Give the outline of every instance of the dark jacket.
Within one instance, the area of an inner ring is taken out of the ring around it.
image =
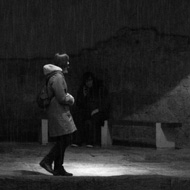
[[[110,110],[110,105],[108,92],[106,88],[103,84],[102,81],[96,80],[98,79],[93,78],[93,85],[90,89],[85,86],[85,82],[82,83],[78,90],[77,94],[76,105],[78,108],[80,110],[85,113],[85,115],[86,119],[90,119],[91,117],[92,112],[97,109],[98,109],[100,114],[101,114],[103,119],[105,120],[109,118]],[[85,97],[83,93],[84,88],[87,88],[87,94]]]

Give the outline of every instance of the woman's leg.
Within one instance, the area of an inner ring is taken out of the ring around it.
[[[46,170],[51,173],[53,173],[52,165],[54,160],[57,148],[57,144],[55,144],[51,149],[48,154],[44,157],[40,163],[40,166],[44,168]]]
[[[71,137],[71,135],[69,134],[67,135],[65,135],[57,137],[56,147],[54,159],[54,169],[55,173],[59,174],[61,172],[62,174],[63,170],[65,171],[63,166],[64,162],[64,157],[66,148],[70,145]]]

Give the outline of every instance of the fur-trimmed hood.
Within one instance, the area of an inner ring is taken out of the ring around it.
[[[48,64],[43,66],[43,71],[44,75],[47,75],[55,71],[62,71],[62,68],[61,68],[57,66],[52,64]]]

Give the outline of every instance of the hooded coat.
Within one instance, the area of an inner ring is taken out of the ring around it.
[[[70,108],[74,103],[74,98],[68,93],[67,92],[67,85],[61,68],[51,64],[48,64],[43,67],[44,74],[45,74],[47,78],[50,77],[47,85],[48,93],[49,96],[52,97],[49,107],[47,108],[48,124],[48,128],[49,136],[52,137],[60,136],[73,133],[76,129],[75,122],[74,124],[73,118],[70,112]]]

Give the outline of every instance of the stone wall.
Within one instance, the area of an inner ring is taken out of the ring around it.
[[[50,0],[44,1],[37,1],[33,0],[29,1],[23,0],[15,0],[11,1],[1,0],[0,5],[0,12],[1,20],[0,24],[1,28],[0,33],[0,58],[20,58],[51,57],[55,52],[66,51],[70,54],[76,54],[80,53],[81,49],[93,48],[96,43],[107,40],[115,34],[120,29],[124,27],[135,28],[149,28],[154,27],[161,33],[167,34],[184,35],[189,35],[190,31],[190,14],[189,10],[190,4],[189,0],[160,0],[156,1],[148,0],[95,0],[91,1],[87,0],[58,0],[54,1]]]
[[[97,77],[102,78],[109,88],[112,101],[112,119],[119,119],[160,122],[179,122],[183,123],[183,127],[178,131],[176,139],[178,144],[189,144],[189,125],[188,121],[190,109],[189,83],[190,85],[189,76],[190,68],[189,63],[190,59],[189,52],[189,41],[188,37],[177,35],[165,35],[160,33],[156,30],[151,28],[135,29],[124,28],[119,31],[109,40],[97,45],[97,47],[91,50],[84,51],[78,60],[79,64],[84,68],[93,72],[96,73]]]
[[[43,79],[42,66],[46,63],[51,63],[51,57],[57,52],[68,52],[71,58],[71,72],[66,78],[71,93],[75,96],[82,74],[86,71],[92,71],[97,77],[102,79],[108,87],[111,96],[112,108],[111,118],[116,119],[122,119],[172,122],[182,122],[183,126],[177,134],[178,143],[188,147],[190,142],[189,113],[190,109],[189,98],[190,66],[189,41],[190,25],[189,12],[190,2],[186,0],[181,1],[177,0],[156,1],[148,0],[143,1],[139,0],[129,1],[131,0],[103,1],[99,0],[91,1],[84,0],[72,1],[47,1],[45,5],[43,1],[19,1],[15,0],[11,3],[5,0],[1,2],[1,19],[2,17],[0,36],[0,66],[1,74],[0,78],[1,90],[0,107],[1,105],[0,115],[2,119],[0,131],[2,139],[15,140],[23,140],[37,139],[40,122],[40,118],[44,114],[36,107],[35,98]]]

